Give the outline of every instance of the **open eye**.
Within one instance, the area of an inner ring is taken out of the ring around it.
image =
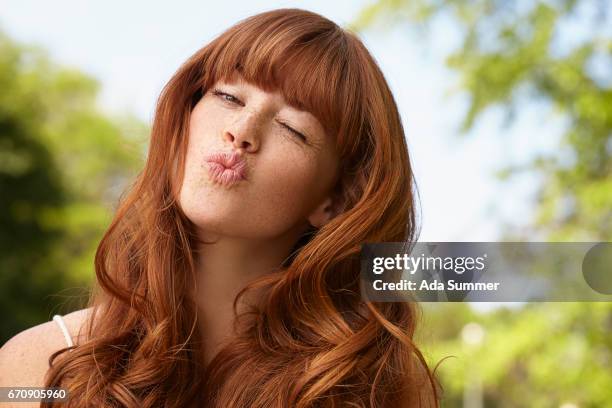
[[[235,103],[239,105],[241,105],[242,104],[240,100],[233,95],[227,93],[217,89],[213,89],[213,94],[219,97],[228,102]]]

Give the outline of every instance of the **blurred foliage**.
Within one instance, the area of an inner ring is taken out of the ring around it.
[[[511,164],[498,170],[501,181],[525,171],[539,175],[542,181],[535,204],[536,217],[524,233],[508,232],[503,240],[532,241],[534,236],[550,241],[612,241],[612,43],[609,14],[612,8],[609,1],[552,0],[548,1],[462,0],[378,0],[364,9],[351,28],[359,30],[381,26],[387,29],[398,25],[407,26],[429,46],[434,46],[430,36],[438,23],[453,23],[460,34],[459,47],[447,56],[446,63],[459,77],[458,89],[469,97],[469,106],[459,127],[461,135],[467,135],[484,113],[494,107],[505,112],[504,128],[512,125],[519,114],[537,103],[548,107],[566,124],[555,150],[542,153],[525,163]],[[433,363],[441,362],[438,372],[445,390],[444,406],[472,406],[463,399],[465,390],[481,377],[485,407],[612,407],[612,303],[541,303],[477,313],[465,304],[425,304],[420,340]],[[460,335],[468,322],[476,322],[485,330],[485,336],[480,347],[469,347]]]
[[[469,96],[469,106],[460,128],[463,133],[471,130],[475,122],[489,107],[500,107],[506,112],[506,124],[512,123],[515,116],[535,101],[546,104],[565,121],[566,127],[559,146],[552,152],[543,153],[529,162],[500,169],[500,176],[508,177],[519,171],[533,171],[543,176],[537,204],[537,218],[525,236],[533,237],[535,233],[552,241],[612,241],[612,73],[612,36],[610,32],[612,5],[608,0],[583,1],[569,0],[516,2],[500,0],[380,0],[364,10],[352,27],[361,30],[382,21],[387,28],[393,24],[406,23],[420,35],[428,35],[438,18],[451,19],[463,35],[461,46],[447,57],[446,63],[459,77],[458,88]]]
[[[478,313],[465,304],[433,303],[424,304],[425,311],[418,339],[425,354],[434,365],[440,363],[437,371],[444,387],[443,406],[451,407],[470,406],[462,404],[464,389],[479,377],[483,384],[484,407],[561,407],[563,403],[581,407],[612,407],[612,303],[548,303],[531,303],[519,309],[503,307],[489,313]],[[484,329],[484,337],[481,345],[471,345],[463,340],[461,334],[467,322],[475,322]]]
[[[95,80],[75,70],[54,65],[40,48],[18,44],[0,31],[0,308],[3,312],[0,339],[2,343],[19,331],[50,319],[52,313],[65,313],[83,306],[94,276],[93,258],[97,244],[109,222],[119,193],[142,165],[147,131],[146,126],[130,115],[110,117],[95,106],[99,85]]]

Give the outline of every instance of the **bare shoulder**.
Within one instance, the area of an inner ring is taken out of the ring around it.
[[[65,338],[57,323],[51,320],[20,332],[7,341],[0,349],[0,387],[21,386],[41,387],[44,383],[44,377],[49,367],[49,358],[55,352],[67,346]],[[90,308],[80,310],[64,315],[63,319],[72,338],[76,343],[80,331],[90,314]]]
[[[93,308],[86,308],[84,309],[78,310],[63,316],[64,322],[73,340],[77,344],[86,339],[85,333],[87,324],[89,321]]]

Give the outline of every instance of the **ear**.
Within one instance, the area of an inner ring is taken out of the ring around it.
[[[308,221],[313,227],[320,228],[336,216],[336,208],[334,200],[331,195],[324,199],[320,205],[316,207],[314,211],[308,216]]]

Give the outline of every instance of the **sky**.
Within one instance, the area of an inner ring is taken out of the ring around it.
[[[512,129],[502,129],[500,111],[488,112],[468,135],[459,135],[458,126],[467,106],[466,95],[447,96],[448,91],[457,85],[457,75],[444,67],[443,58],[456,44],[458,37],[449,23],[441,22],[435,26],[433,42],[418,40],[405,25],[391,29],[370,29],[358,34],[380,66],[391,87],[400,110],[419,192],[421,231],[419,241],[496,241],[507,224],[518,225],[527,224],[532,210],[531,202],[538,180],[532,175],[523,176],[510,183],[500,183],[493,173],[509,161],[524,161],[541,149],[554,144],[555,137],[532,137],[543,133],[553,136],[558,133],[554,119],[542,120],[546,112],[534,107],[524,113]],[[185,0],[169,2],[122,1],[108,0],[103,2],[55,0],[51,2],[24,0],[0,0],[0,29],[19,42],[39,45],[48,50],[50,57],[59,64],[76,68],[98,79],[101,83],[100,106],[109,113],[129,111],[147,123],[151,123],[155,102],[163,86],[183,61],[225,29],[238,21],[255,13],[275,8],[296,7],[317,12],[346,27],[369,2],[363,0],[341,1],[256,1],[208,2]]]

